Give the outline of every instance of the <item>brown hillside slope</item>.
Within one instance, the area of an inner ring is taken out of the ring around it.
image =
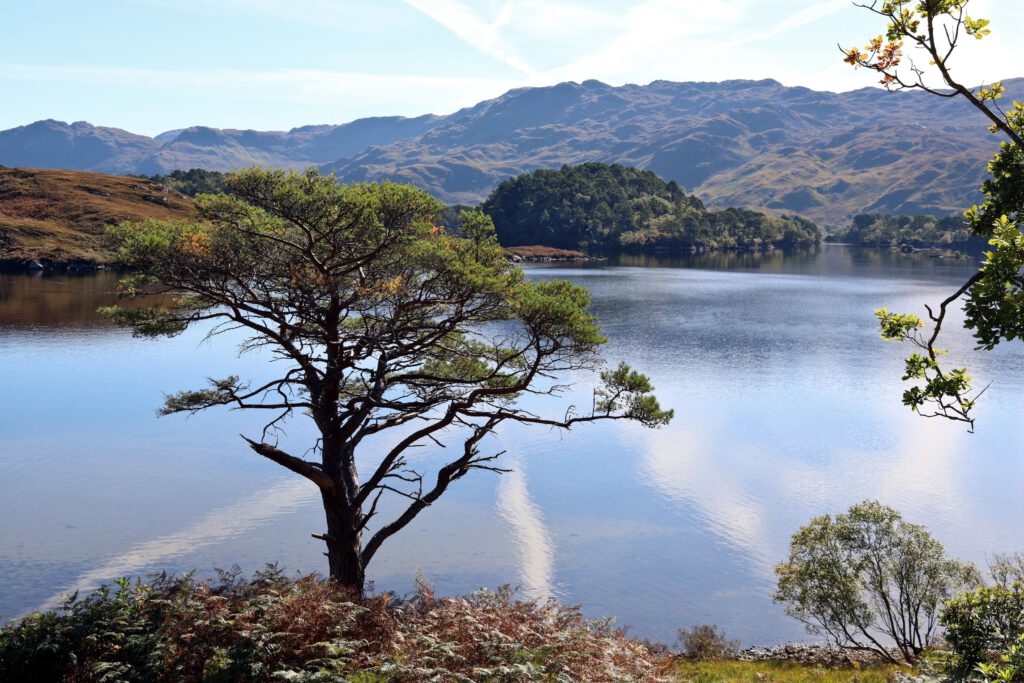
[[[106,227],[128,220],[186,218],[195,217],[195,206],[190,198],[157,184],[142,179],[76,171],[14,168],[0,168],[0,265],[14,266],[35,261],[54,266],[100,264],[108,262],[110,255],[102,242]]]

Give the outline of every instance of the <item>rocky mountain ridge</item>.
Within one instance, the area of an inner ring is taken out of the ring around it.
[[[318,166],[346,181],[390,179],[414,184],[451,203],[477,203],[505,178],[537,169],[591,161],[614,162],[651,170],[681,185],[714,207],[735,206],[799,213],[826,225],[839,225],[856,213],[950,214],[978,200],[977,188],[999,140],[987,132],[985,119],[959,98],[943,99],[917,92],[891,93],[872,87],[839,94],[783,85],[773,80],[680,83],[665,81],[615,87],[596,81],[515,90],[448,115],[367,118],[340,125],[309,126],[273,132],[195,127],[167,132],[153,138],[81,122],[44,121],[0,132],[0,165],[76,169],[111,173],[150,174],[190,168],[227,170],[255,164],[287,168]],[[1005,80],[1009,98],[1024,99],[1024,79]]]

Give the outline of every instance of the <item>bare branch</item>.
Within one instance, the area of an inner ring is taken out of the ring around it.
[[[305,477],[314,483],[322,490],[333,493],[335,487],[333,480],[325,474],[318,464],[292,456],[271,445],[254,441],[243,435],[240,435],[256,453],[292,471]]]

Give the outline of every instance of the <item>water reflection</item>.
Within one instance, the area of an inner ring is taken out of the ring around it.
[[[654,432],[619,423],[590,425],[567,434],[512,426],[496,440],[515,472],[497,479],[485,472],[465,478],[383,547],[369,571],[379,590],[408,590],[417,568],[444,594],[518,581],[529,596],[557,595],[595,617],[615,615],[642,636],[670,640],[679,626],[712,621],[747,643],[803,638],[802,629],[771,602],[772,566],[784,556],[791,532],[817,514],[840,511],[863,498],[880,498],[931,529],[955,556],[984,564],[986,553],[1023,548],[1024,449],[1024,347],[1012,344],[991,353],[977,353],[953,317],[946,340],[954,363],[968,365],[981,382],[994,381],[979,406],[978,433],[968,436],[961,426],[917,418],[900,405],[903,348],[879,340],[872,311],[879,306],[920,313],[969,276],[976,263],[827,246],[805,254],[717,254],[528,267],[529,278],[567,277],[587,286],[609,342],[606,358],[626,361],[652,376],[662,402],[678,411],[671,426]],[[324,524],[311,488],[248,452],[236,434],[258,432],[262,417],[227,411],[155,420],[162,392],[201,386],[206,377],[235,373],[257,381],[268,368],[258,354],[237,357],[229,338],[202,344],[202,329],[160,342],[141,341],[106,325],[93,311],[112,302],[116,276],[104,272],[91,278],[2,276],[0,283],[0,574],[0,614],[22,613],[63,590],[154,568],[257,567],[278,560],[286,569],[323,570],[322,545],[308,536]],[[307,446],[315,436],[296,418],[285,437]],[[581,378],[566,400],[585,405],[593,378]],[[422,453],[424,468],[445,454]]]
[[[0,272],[0,334],[6,329],[33,328],[76,328],[111,329],[108,321],[96,312],[98,308],[117,304],[128,307],[141,304],[117,299],[118,274],[110,272],[103,272],[83,274],[45,274],[41,272],[30,274],[19,274]]]
[[[961,258],[952,258],[954,251],[942,252],[943,258],[934,258],[922,252],[905,254],[893,249],[865,249],[837,244],[824,244],[812,248],[764,251],[719,251],[694,254],[617,254],[595,264],[570,264],[569,268],[618,267],[659,268],[689,268],[736,271],[753,271],[765,273],[816,274],[838,276],[904,277],[918,273],[931,278],[940,274],[955,275],[965,272],[969,276],[980,263],[981,254],[968,254]]]
[[[803,249],[760,251],[736,251],[732,250],[714,251],[690,254],[686,253],[675,254],[667,253],[631,253],[615,254],[608,257],[607,264],[613,266],[656,268],[676,268],[680,267],[747,270],[762,269],[768,271],[778,270],[784,266],[788,268],[801,263],[813,262],[821,252],[821,246]]]
[[[46,601],[39,609],[51,609],[59,605],[64,595],[94,589],[112,577],[135,576],[158,569],[179,556],[195,552],[209,546],[222,543],[240,535],[256,531],[262,525],[278,517],[289,514],[307,503],[319,498],[316,489],[305,480],[290,480],[280,483],[211,512],[183,529],[136,545],[125,552],[78,576],[72,584]]]
[[[531,499],[527,488],[524,464],[520,458],[512,457],[506,465],[513,470],[502,475],[498,488],[498,509],[503,518],[512,526],[519,564],[519,573],[523,595],[531,599],[544,600],[554,595],[552,582],[553,576],[554,552],[552,541],[542,519],[540,511]]]

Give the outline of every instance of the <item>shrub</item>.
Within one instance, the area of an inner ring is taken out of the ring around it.
[[[727,640],[723,632],[715,625],[702,624],[690,628],[680,628],[677,633],[677,638],[680,649],[684,657],[697,661],[706,661],[726,658],[740,647],[738,641]]]
[[[294,681],[301,682],[353,681],[358,683],[440,681],[657,681],[671,667],[671,660],[615,629],[607,621],[591,622],[578,609],[553,602],[514,601],[512,590],[478,591],[462,599],[438,598],[424,585],[409,599],[388,595],[357,599],[336,584],[312,576],[289,580],[273,568],[249,580],[241,580],[237,572],[223,574],[213,582],[161,575],[146,582],[121,580],[82,599],[72,598],[58,611],[33,615],[0,630],[0,681],[73,681],[77,683],[164,681],[194,683]]]
[[[914,663],[936,634],[938,612],[944,601],[966,588],[981,584],[977,568],[946,558],[943,546],[921,526],[905,522],[898,512],[875,501],[866,501],[833,518],[828,515],[815,518],[792,537],[789,560],[777,566],[778,588],[775,599],[786,604],[787,613],[803,622],[810,632],[824,635],[828,641],[844,648],[871,651],[896,664],[899,658]],[[898,655],[886,647],[890,641],[897,647]]]
[[[1006,652],[1000,655],[1000,661],[996,663],[979,663],[976,668],[984,676],[987,683],[1019,683],[1024,682],[1024,635],[1022,635],[1010,646]]]
[[[1015,646],[1019,646],[1019,640],[1024,634],[1024,583],[1018,582],[1010,586],[999,585],[981,588],[958,596],[948,602],[941,614],[941,620],[946,629],[946,639],[954,652],[954,669],[962,674],[970,671],[990,658],[989,652],[1008,653]]]

